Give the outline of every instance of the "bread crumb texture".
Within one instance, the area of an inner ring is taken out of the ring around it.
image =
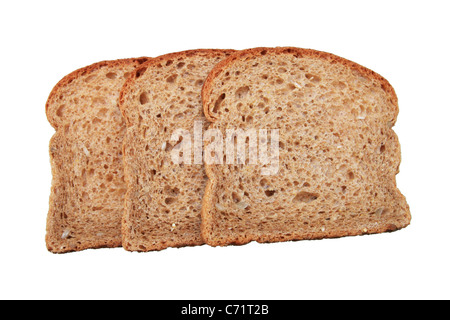
[[[393,128],[398,114],[398,103],[394,90],[386,80],[374,72],[357,64],[331,54],[312,50],[293,48],[256,48],[235,53],[217,65],[207,78],[202,92],[204,111],[213,128],[221,130],[224,135],[226,128],[259,129],[279,129],[280,140],[279,171],[275,176],[260,176],[261,165],[205,165],[209,179],[202,208],[202,236],[209,245],[245,244],[251,241],[266,242],[327,238],[393,231],[406,227],[411,219],[408,203],[397,188],[395,177],[399,170],[400,160],[400,145]]]

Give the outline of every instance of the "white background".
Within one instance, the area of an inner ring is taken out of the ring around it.
[[[1,134],[0,271],[0,298],[7,299],[448,299],[450,283],[449,231],[450,227],[449,120],[450,112],[449,1],[243,1],[110,1],[2,1],[0,5]],[[63,255],[47,253],[44,240],[51,180],[48,145],[54,131],[45,118],[44,105],[52,88],[66,73],[101,60],[156,55],[193,48],[228,48],[243,49],[257,46],[294,46],[328,51],[359,63],[378,72],[391,82],[399,96],[400,114],[395,129],[401,141],[403,159],[397,183],[410,204],[413,218],[411,226],[395,233],[327,240],[217,248],[202,246],[142,254],[125,252],[122,248],[93,250]]]

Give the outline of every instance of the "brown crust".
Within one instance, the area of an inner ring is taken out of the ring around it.
[[[271,55],[288,54],[300,57],[314,57],[326,60],[333,64],[338,63],[358,71],[363,75],[380,83],[384,91],[392,97],[392,101],[396,108],[395,114],[398,115],[398,100],[395,92],[393,88],[387,80],[377,73],[356,63],[333,54],[309,49],[304,49],[292,47],[283,47],[271,48],[261,47],[236,52],[216,65],[207,78],[203,86],[202,93],[202,97],[204,112],[207,119],[213,123],[217,121],[217,118],[209,112],[210,108],[208,103],[212,89],[213,82],[228,68],[233,64],[245,58],[264,55]],[[339,230],[330,232],[308,233],[293,233],[289,236],[279,235],[267,235],[263,236],[249,233],[232,239],[219,240],[210,237],[211,225],[211,219],[208,213],[212,210],[212,204],[210,200],[214,192],[213,188],[216,184],[216,179],[211,170],[212,165],[205,165],[205,170],[209,179],[206,188],[201,209],[202,225],[201,230],[203,238],[208,245],[212,246],[243,245],[255,240],[260,243],[320,239],[362,235],[396,231],[409,225],[410,215],[408,221],[403,225],[399,226],[391,225],[382,225],[367,231],[357,230],[352,229],[346,230]],[[399,196],[405,198],[400,193]],[[409,211],[409,205],[407,209]]]
[[[206,229],[202,227],[202,235],[208,245],[215,247],[217,246],[240,245],[244,245],[254,241],[261,243],[286,242],[287,241],[316,240],[327,239],[351,236],[357,236],[393,232],[406,227],[407,225],[398,227],[398,226],[392,224],[370,229],[366,232],[359,230],[351,229],[332,232],[304,233],[294,233],[289,236],[277,235],[267,235],[263,236],[250,234],[243,236],[238,236],[231,241],[229,240],[223,240],[211,239],[207,233]]]
[[[221,73],[233,64],[247,57],[252,57],[264,55],[272,55],[289,54],[301,58],[301,57],[316,58],[327,60],[332,64],[339,63],[352,69],[358,71],[363,75],[380,82],[383,89],[393,98],[394,104],[398,109],[398,100],[395,92],[392,86],[384,77],[373,71],[354,62],[333,54],[316,50],[291,47],[278,47],[274,48],[260,47],[256,48],[239,51],[231,55],[215,66],[206,79],[202,91],[202,97],[204,112],[206,117],[210,122],[214,122],[217,120],[209,111],[209,106],[207,103],[210,97],[212,83]]]
[[[219,55],[236,53],[236,51],[232,49],[196,49],[194,50],[189,50],[167,54],[148,60],[135,70],[125,83],[121,91],[119,99],[119,107],[126,122],[127,126],[131,126],[127,113],[126,107],[124,106],[126,97],[133,89],[133,85],[137,78],[141,76],[147,69],[172,59],[185,58],[196,55],[213,57]],[[146,252],[151,251],[158,251],[163,250],[169,247],[182,247],[204,245],[203,241],[200,242],[195,240],[182,243],[171,242],[167,242],[163,245],[156,245],[145,249],[147,250],[134,250],[128,246],[125,240],[127,231],[126,225],[127,227],[126,215],[123,215],[122,228],[123,246],[125,250],[132,251]],[[127,170],[125,170],[125,180],[127,184],[127,189],[130,190],[130,183],[127,174]],[[125,156],[125,144],[124,142],[123,153]],[[128,206],[124,205],[126,209]],[[126,197],[127,200],[128,193]]]
[[[50,124],[55,128],[56,132],[50,142],[50,148],[53,140],[60,134],[57,124],[51,121],[50,112],[50,106],[54,99],[58,95],[60,90],[71,83],[71,82],[79,77],[87,75],[104,67],[125,66],[129,64],[141,64],[150,58],[142,57],[140,58],[118,59],[119,60],[102,61],[76,70],[62,78],[54,87],[48,97],[45,107],[46,116]],[[62,249],[51,246],[51,235],[47,231],[45,238],[48,250],[53,253],[65,253],[86,250],[86,249],[109,248],[121,247],[121,239],[118,240],[114,239],[99,241],[83,241],[74,248],[70,248]],[[50,220],[53,219],[53,215],[51,203],[47,218],[47,227],[50,223]],[[49,149],[50,156],[51,158],[51,152]]]
[[[117,248],[122,246],[122,244],[121,240],[106,240],[104,241],[86,241],[79,245],[75,248],[73,249],[69,249],[59,250],[56,248],[51,247],[47,244],[47,250],[52,253],[57,254],[61,254],[81,251],[89,249],[113,248]],[[46,242],[50,241],[49,236],[50,235],[46,235]]]

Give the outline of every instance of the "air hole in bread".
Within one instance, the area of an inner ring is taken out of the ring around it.
[[[239,99],[244,99],[247,95],[249,93],[250,89],[248,86],[244,86],[246,87],[242,87],[238,89],[237,90],[235,94],[236,94],[236,98]]]
[[[139,78],[140,77],[146,72],[147,68],[143,67],[145,68],[141,68],[136,71],[136,78]]]
[[[355,177],[354,173],[351,171],[349,171],[347,175],[349,180],[353,180]]]
[[[381,145],[379,151],[381,152],[379,153],[384,153],[386,149],[386,147],[383,143],[383,145]]]
[[[340,81],[335,81],[331,84],[336,87],[340,90],[344,90],[347,86],[344,82]]]
[[[263,109],[266,105],[262,102],[260,102],[257,106],[258,108]]]
[[[173,60],[169,60],[166,62],[166,66],[170,66],[173,62]]]
[[[124,195],[127,193],[127,189],[118,189],[116,192],[116,194],[120,197],[126,196]],[[149,198],[150,202],[152,198],[150,196]]]
[[[267,189],[269,186],[269,181],[268,183],[267,179],[261,179],[260,183],[259,181],[260,186],[264,188],[265,189]]]
[[[174,83],[176,80],[178,76],[177,74],[174,74],[170,76],[165,80],[169,83]]]
[[[105,117],[107,113],[108,109],[106,108],[102,108],[97,112],[97,116],[101,118]]]
[[[178,120],[180,120],[192,114],[191,112],[185,112],[187,111],[180,113],[179,113],[173,116],[173,119],[177,121]]]
[[[85,82],[89,82],[93,80],[93,79],[97,77],[95,75],[92,75],[88,76],[85,80]]]
[[[306,192],[300,192],[294,197],[293,202],[309,203],[314,201],[318,198],[318,194]]]
[[[165,202],[165,204],[169,205],[175,202],[176,200],[176,199],[171,197],[167,197],[164,202]]]
[[[107,104],[107,100],[103,97],[96,97],[92,99],[92,103],[95,105],[105,105]]]
[[[174,146],[173,147],[170,143],[164,142],[162,146],[162,150],[166,152],[171,152],[173,150]]]
[[[382,207],[380,208],[379,208],[374,212],[370,214],[375,214],[381,216],[384,212],[386,210]]]
[[[272,197],[276,192],[275,190],[267,190],[266,189],[265,194],[267,197]]]
[[[309,73],[305,75],[308,80],[312,82],[317,83],[321,81],[321,78],[319,76],[311,74],[310,75]]]
[[[173,197],[177,197],[179,195],[180,191],[179,189],[175,187],[176,188],[171,188],[170,186],[166,186],[164,189],[164,193],[168,195]]]
[[[139,97],[140,104],[143,105],[148,103],[149,102],[149,98],[147,93],[145,92],[143,92]]]
[[[110,72],[106,74],[106,77],[109,79],[115,79],[117,78],[117,74],[113,72]]]
[[[217,113],[220,107],[221,103],[225,100],[226,94],[224,93],[222,94],[221,94],[214,104],[213,113]]]
[[[236,192],[233,192],[232,195],[232,199],[234,203],[238,203],[241,202],[242,199],[241,198]]]
[[[180,69],[184,67],[185,65],[185,63],[184,62],[180,62],[177,64],[177,68]]]
[[[65,105],[61,105],[57,110],[56,114],[58,117],[62,117],[64,113]]]

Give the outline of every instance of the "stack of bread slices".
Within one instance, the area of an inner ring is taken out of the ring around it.
[[[62,253],[102,247],[122,247],[127,250],[143,252],[168,248],[207,244],[213,246],[244,244],[252,241],[269,242],[328,238],[395,231],[409,225],[411,218],[408,203],[395,185],[401,157],[398,138],[393,130],[399,110],[397,97],[389,82],[373,71],[333,54],[307,49],[284,47],[241,50],[200,49],[168,54],[154,58],[139,58],[100,62],[73,72],[62,79],[51,92],[46,105],[47,118],[56,131],[50,142],[50,154],[53,178],[51,190],[46,239],[48,251]],[[241,139],[242,150],[237,143]]]

